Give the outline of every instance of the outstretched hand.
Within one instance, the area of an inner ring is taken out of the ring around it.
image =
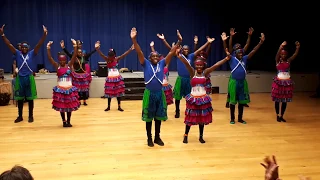
[[[265,41],[265,37],[264,33],[261,33],[260,41],[263,42]]]
[[[137,34],[137,31],[135,27],[134,26],[131,30],[130,37],[131,35],[131,39],[132,39],[136,38]]]
[[[208,36],[206,37],[208,42],[211,43],[215,40],[215,38],[211,38]]]
[[[4,29],[5,25],[4,23],[0,29],[0,35],[3,35],[4,33]]]
[[[48,33],[48,32],[47,28],[43,25],[43,30],[45,35],[49,34]]]
[[[236,34],[235,29],[236,28],[230,28],[230,36],[234,36]]]
[[[53,41],[49,41],[47,44],[47,48],[50,48],[53,43]]]
[[[253,34],[254,30],[252,27],[250,27],[248,32],[246,33],[251,36]]]
[[[198,36],[195,35],[194,38],[194,43],[197,43],[198,41]]]
[[[157,34],[158,38],[160,38],[162,40],[166,39],[165,38],[164,34]]]
[[[153,47],[154,45],[154,41],[151,41],[150,43],[150,47]]]
[[[279,166],[278,166],[276,161],[275,156],[274,157],[273,155],[271,159],[268,155],[264,160],[265,164],[261,163],[260,163],[265,169],[265,180],[279,180],[279,175],[278,170]]]
[[[177,34],[179,42],[180,41],[182,41],[182,36],[179,31],[180,30],[177,30]]]
[[[64,40],[61,40],[60,43],[60,45],[62,49],[65,48]]]
[[[287,42],[285,40],[281,45],[281,47],[283,47],[287,45]]]
[[[101,46],[100,41],[97,41],[95,44],[95,48],[97,51],[100,47]]]
[[[225,41],[229,38],[229,35],[228,37],[224,31],[221,35],[222,40]]]
[[[72,43],[74,46],[78,44],[77,43],[76,40],[72,39],[71,38]]]
[[[297,41],[295,42],[296,48],[300,48],[300,43]]]

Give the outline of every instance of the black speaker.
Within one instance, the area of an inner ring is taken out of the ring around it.
[[[108,76],[108,72],[107,63],[105,62],[98,62],[98,70],[96,75],[99,77],[106,77]]]
[[[45,68],[44,64],[37,64],[37,69],[38,73],[41,69]]]

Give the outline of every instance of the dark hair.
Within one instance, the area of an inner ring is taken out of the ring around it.
[[[0,175],[0,180],[34,180],[34,179],[30,173],[29,170],[21,166],[15,166],[10,170],[8,170],[4,172]]]
[[[110,57],[112,57],[116,56],[116,51],[114,49],[110,49],[108,53],[109,58]]]

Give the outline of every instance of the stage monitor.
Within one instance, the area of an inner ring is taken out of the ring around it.
[[[98,77],[107,77],[108,75],[108,73],[107,62],[98,62],[98,70],[96,74]]]

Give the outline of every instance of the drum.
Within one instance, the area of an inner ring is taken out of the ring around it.
[[[12,92],[12,87],[11,82],[7,82],[3,81],[5,82],[0,82],[0,106],[5,106],[9,104],[11,97],[10,99]]]

